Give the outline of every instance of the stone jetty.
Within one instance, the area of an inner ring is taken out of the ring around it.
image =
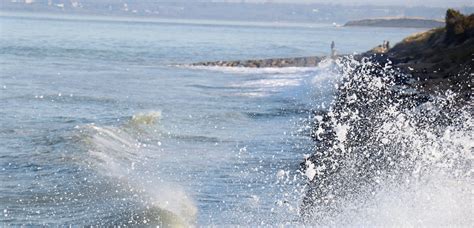
[[[271,68],[294,67],[313,67],[318,65],[325,57],[311,56],[313,57],[306,57],[284,58],[265,59],[255,60],[246,60],[226,61],[200,62],[191,64],[191,66],[211,66],[234,67],[239,67],[262,68]]]

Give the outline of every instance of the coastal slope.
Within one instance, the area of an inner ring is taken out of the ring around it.
[[[394,65],[417,80],[417,86],[429,90],[438,89],[445,90],[449,89],[466,92],[471,89],[473,73],[474,45],[474,14],[465,16],[454,10],[448,10],[446,16],[446,24],[443,28],[438,28],[409,36],[389,50],[380,57],[390,59]],[[367,54],[373,54],[373,52],[368,52]]]

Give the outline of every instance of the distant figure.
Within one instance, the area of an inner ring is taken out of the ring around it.
[[[384,40],[382,45],[380,46],[379,44],[379,47],[381,47],[380,51],[383,53],[388,52],[389,48],[390,48],[389,43],[389,41],[388,40]]]
[[[335,46],[335,42],[333,41],[332,40],[331,47],[331,58],[334,58],[336,54]]]

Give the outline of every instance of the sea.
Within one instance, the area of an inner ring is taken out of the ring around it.
[[[0,13],[0,225],[91,225],[104,226],[137,225],[179,226],[232,225],[250,226],[298,225],[301,201],[308,178],[299,171],[301,162],[311,153],[314,143],[308,133],[311,126],[308,120],[313,110],[327,108],[333,97],[338,76],[331,71],[331,60],[325,60],[317,67],[291,68],[191,67],[192,62],[310,56],[329,56],[332,40],[339,54],[351,54],[364,52],[388,40],[393,44],[422,29],[339,27],[328,24],[299,24],[145,19],[96,16]]]

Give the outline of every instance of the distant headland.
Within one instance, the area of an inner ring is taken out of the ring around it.
[[[344,26],[349,27],[357,26],[370,27],[393,27],[414,28],[433,28],[440,27],[444,26],[445,21],[428,19],[418,18],[378,18],[376,19],[370,19],[356,20],[347,22]]]

